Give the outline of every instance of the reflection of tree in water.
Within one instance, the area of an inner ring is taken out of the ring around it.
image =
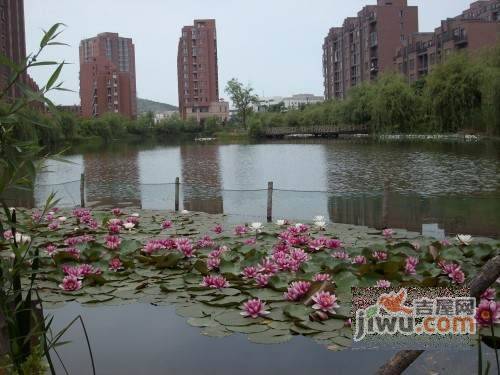
[[[181,152],[182,174],[182,185],[184,202],[184,208],[191,211],[200,211],[210,213],[223,213],[223,201],[221,193],[221,179],[218,146],[214,145],[182,145],[180,148]]]
[[[89,205],[104,205],[133,206],[140,207],[140,184],[138,162],[138,151],[129,149],[124,152],[117,153],[113,152],[88,153],[83,155],[84,163],[84,170],[86,181],[86,200]]]

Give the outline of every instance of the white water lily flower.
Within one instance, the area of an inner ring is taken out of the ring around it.
[[[326,222],[324,221],[315,221],[314,224],[316,227],[320,229],[324,229],[326,226]]]
[[[128,230],[130,230],[134,228],[135,226],[135,224],[131,222],[125,222],[123,225],[124,228]]]
[[[190,212],[187,210],[182,210],[181,213],[183,214],[187,214]]]
[[[63,222],[67,220],[67,218],[68,217],[62,216],[57,219],[61,222]]]
[[[471,235],[457,234],[456,239],[462,244],[466,246],[470,244],[471,243],[473,239]]]
[[[140,216],[139,213],[133,213],[129,216],[134,217],[139,217]]]
[[[17,243],[23,244],[31,242],[31,237],[27,235],[24,235],[18,232],[17,231],[15,238]]]
[[[325,220],[324,216],[315,216],[313,220],[315,222],[324,222]]]
[[[261,231],[263,227],[262,223],[258,222],[253,222],[252,224],[251,222],[250,229],[254,232],[259,232]]]
[[[276,221],[276,223],[278,226],[282,226],[285,225],[286,221],[282,219],[280,219]]]

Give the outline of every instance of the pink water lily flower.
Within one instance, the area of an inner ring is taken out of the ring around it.
[[[490,326],[494,324],[500,323],[500,303],[498,302],[487,300],[481,300],[481,301],[476,310],[476,314],[475,316],[477,323],[483,326]]]
[[[391,282],[387,280],[378,280],[376,284],[376,287],[381,288],[387,288],[391,287]]]
[[[229,287],[229,283],[228,282],[223,276],[219,275],[210,275],[208,276],[204,276],[201,284],[199,285],[206,287],[219,289]]]
[[[254,238],[248,238],[250,239],[246,239],[244,242],[245,245],[252,245],[256,244],[256,239]]]
[[[45,252],[51,257],[53,257],[58,251],[58,250],[56,246],[52,244],[48,244],[45,248]]]
[[[234,233],[239,236],[247,233],[248,229],[245,226],[241,225],[236,225],[234,229]]]
[[[417,274],[416,273],[416,266],[418,265],[419,261],[419,259],[415,257],[409,256],[406,258],[405,265],[405,273],[411,275]]]
[[[264,316],[270,313],[270,311],[264,309],[266,308],[266,303],[257,298],[249,300],[243,304],[242,309],[243,310],[240,314],[246,317],[256,318]]]
[[[289,286],[287,292],[284,293],[284,298],[285,298],[291,301],[296,301],[300,299],[304,296],[306,295],[310,288],[311,284],[310,282],[306,281],[295,281],[297,282],[292,282]]]
[[[255,282],[261,287],[266,287],[269,282],[269,280],[272,275],[273,274],[259,273],[254,277]]]
[[[273,259],[269,258],[265,258],[259,263],[258,267],[259,265],[258,271],[262,273],[270,274],[274,274],[278,272],[279,268],[277,264],[275,263]]]
[[[494,300],[496,296],[496,290],[493,288],[488,288],[481,294],[480,298],[483,299],[490,300]]]
[[[123,270],[124,268],[123,264],[119,258],[114,258],[110,260],[108,266],[110,271],[115,272],[117,272]]]
[[[64,252],[75,259],[77,259],[77,261],[80,257],[80,250],[75,247],[69,247],[66,249],[62,251]]]
[[[173,224],[172,221],[168,220],[164,220],[166,221],[163,221],[161,227],[163,230],[171,228]]]
[[[358,265],[366,264],[367,262],[366,257],[362,255],[358,255],[353,258],[352,263]]]
[[[387,228],[382,231],[382,235],[387,239],[388,239],[392,238],[394,234],[394,230],[390,228]]]
[[[213,232],[217,234],[221,234],[222,233],[224,229],[222,225],[218,224],[212,229]]]
[[[388,259],[388,255],[386,252],[380,251],[375,251],[372,253],[372,257],[377,261],[385,261]]]
[[[183,253],[183,255],[187,258],[194,257],[196,251],[190,239],[188,238],[177,238],[175,242],[178,250]]]
[[[121,225],[117,224],[109,224],[108,226],[108,230],[109,234],[119,234],[121,229]]]
[[[75,291],[81,289],[82,285],[82,281],[77,278],[76,276],[69,275],[65,277],[64,276],[62,283],[58,287],[66,291]]]
[[[113,215],[116,216],[120,216],[122,213],[121,209],[119,208],[114,208],[111,210]]]
[[[206,263],[208,270],[215,270],[219,268],[221,260],[217,257],[209,257],[208,259],[207,257]]]
[[[342,247],[342,242],[340,240],[336,239],[329,239],[326,243],[327,247],[331,249],[337,249]]]
[[[121,238],[115,235],[109,235],[105,236],[105,245],[107,248],[111,250],[115,250],[119,248],[121,243]]]
[[[327,291],[321,291],[314,294],[312,299],[316,303],[311,307],[314,309],[333,314],[336,313],[334,309],[339,307],[336,296]]]
[[[243,269],[242,274],[244,279],[250,279],[254,278],[257,274],[257,268],[253,266],[248,266]]]
[[[318,282],[323,282],[331,280],[331,275],[323,273],[318,273],[313,276],[312,281]]]
[[[59,228],[59,221],[55,220],[51,222],[48,225],[48,229],[52,231],[58,230]]]
[[[451,272],[448,276],[452,279],[453,282],[457,284],[461,284],[464,283],[465,279],[465,275],[463,271],[459,268],[457,268]]]
[[[337,251],[333,253],[332,252],[332,257],[341,260],[346,260],[350,258],[349,254],[347,252],[342,250],[343,251]]]
[[[199,240],[198,239],[197,245],[198,247],[203,248],[209,248],[215,246],[215,243],[209,235],[205,235],[204,237]]]

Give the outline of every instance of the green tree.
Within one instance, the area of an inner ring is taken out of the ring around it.
[[[246,128],[246,122],[247,118],[252,111],[251,105],[258,102],[257,96],[253,94],[253,88],[247,85],[246,87],[235,78],[233,78],[228,82],[225,90],[228,95],[235,106],[238,112],[238,116],[244,128]]]

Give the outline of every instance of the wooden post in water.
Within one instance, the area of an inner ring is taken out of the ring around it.
[[[179,181],[179,177],[176,177],[175,184],[175,211],[178,212],[179,210],[179,186],[180,182]]]
[[[83,172],[81,175],[80,185],[80,189],[81,207],[84,208],[85,206],[85,175]]]
[[[267,222],[270,223],[272,222],[272,201],[273,187],[273,183],[271,180],[269,183],[268,181],[268,186],[267,205]]]

